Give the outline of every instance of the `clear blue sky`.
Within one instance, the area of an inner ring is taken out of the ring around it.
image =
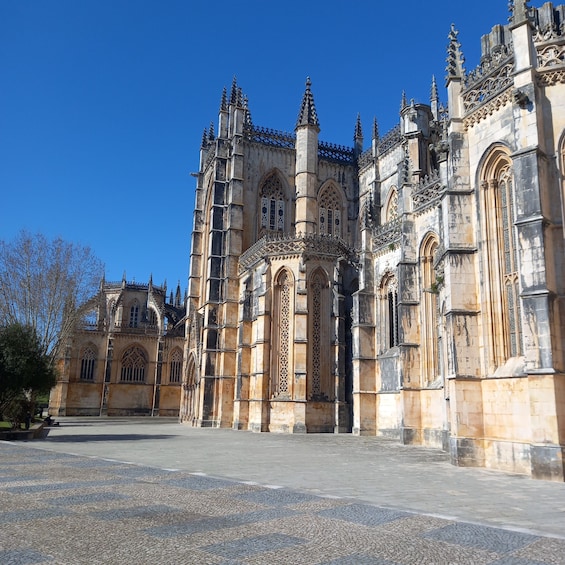
[[[310,75],[321,127],[320,140],[351,146],[356,115],[361,114],[367,148],[375,115],[382,135],[397,123],[402,90],[419,102],[428,102],[432,74],[436,74],[442,102],[446,99],[444,85],[447,36],[452,22],[456,24],[469,71],[480,62],[480,36],[508,18],[507,0],[452,0],[388,2],[377,0],[300,0],[270,1],[182,0],[1,0],[0,13],[0,239],[12,239],[22,228],[90,246],[105,264],[107,280],[120,280],[125,270],[128,280],[146,282],[152,272],[155,283],[186,287],[195,181],[202,130],[216,120],[223,86],[230,87],[234,74],[247,96],[254,124],[286,131],[293,131],[306,79]]]

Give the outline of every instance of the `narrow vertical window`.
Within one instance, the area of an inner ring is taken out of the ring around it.
[[[133,328],[137,328],[138,327],[139,319],[139,305],[137,301],[135,301],[130,308],[130,314],[129,327]]]
[[[291,276],[287,271],[283,271],[278,278],[275,287],[275,309],[273,323],[274,346],[272,352],[272,382],[271,386],[272,396],[286,398],[291,395],[292,369],[292,332],[293,326],[292,322],[293,302],[293,281]]]
[[[285,206],[283,186],[277,174],[273,172],[265,181],[260,189],[261,203],[260,228],[264,231],[284,231],[285,227]]]
[[[438,298],[439,286],[434,267],[434,263],[438,246],[437,238],[430,236],[422,244],[420,256],[421,283],[422,287],[420,311],[421,345],[420,355],[422,368],[423,384],[428,384],[434,381],[439,373],[438,328]]]
[[[341,199],[336,188],[331,185],[321,191],[318,200],[318,232],[322,235],[329,235],[337,237],[342,237],[341,220]]]

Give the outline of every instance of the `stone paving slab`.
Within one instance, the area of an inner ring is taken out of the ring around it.
[[[27,564],[56,565],[105,564],[292,565],[365,565],[462,564],[477,565],[555,565],[565,563],[565,539],[447,519],[335,496],[321,496],[299,490],[212,477],[182,469],[176,470],[48,451],[40,448],[41,444],[0,442],[0,564],[5,565]]]

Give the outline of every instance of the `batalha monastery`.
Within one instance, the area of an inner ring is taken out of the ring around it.
[[[502,469],[544,479],[565,481],[565,266],[564,243],[565,118],[565,7],[548,2],[537,8],[516,0],[507,25],[497,25],[483,38],[480,67],[467,72],[455,27],[449,34],[447,53],[447,106],[440,105],[437,86],[433,80],[429,104],[402,100],[398,126],[381,137],[375,120],[368,143],[357,120],[352,148],[319,141],[321,125],[308,79],[293,134],[256,126],[237,81],[222,95],[217,126],[206,131],[201,144],[187,296],[149,284],[102,282],[90,323],[77,330],[61,362],[62,375],[50,398],[53,415],[175,415],[188,425],[283,433],[322,432],[382,436],[404,443],[438,447],[448,451],[454,464]]]

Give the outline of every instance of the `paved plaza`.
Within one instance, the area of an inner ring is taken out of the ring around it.
[[[434,450],[404,446],[386,440],[346,435],[283,435],[191,428],[167,419],[62,418],[60,427],[51,429],[46,439],[26,442],[0,442],[0,564],[179,564],[217,565],[255,564],[394,565],[423,564],[522,565],[565,564],[565,485],[482,469],[464,469],[451,466],[445,453]]]

